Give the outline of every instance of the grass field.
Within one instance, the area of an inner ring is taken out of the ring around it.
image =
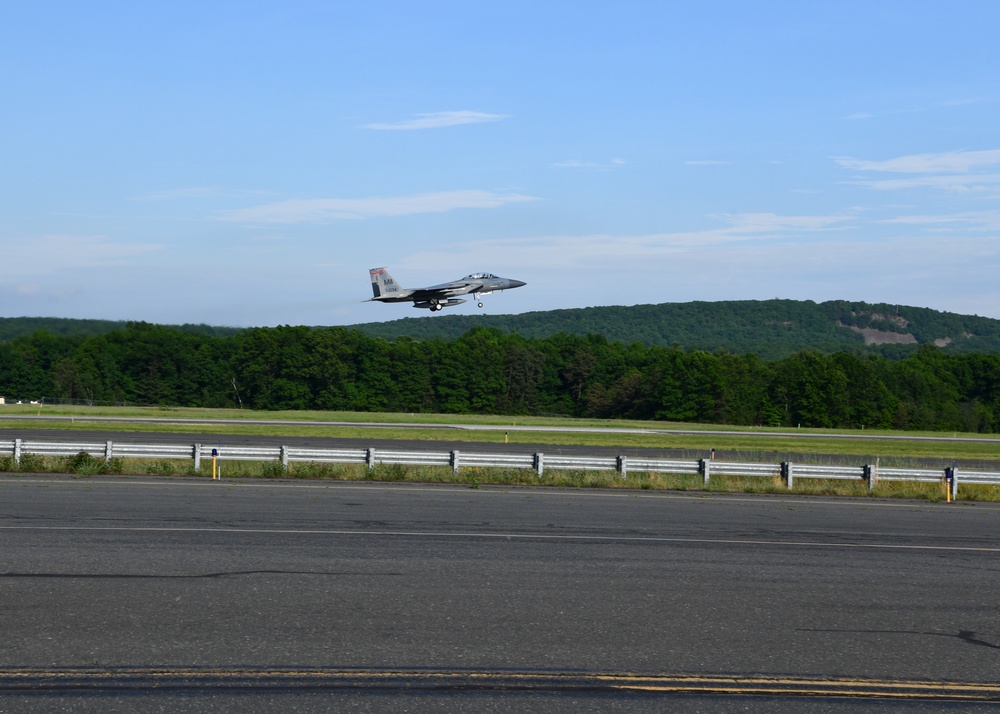
[[[726,493],[759,493],[921,499],[937,502],[947,500],[944,484],[923,483],[879,482],[871,492],[866,481],[797,479],[793,489],[788,489],[782,479],[771,477],[713,477],[707,486],[700,475],[685,475],[630,472],[625,479],[615,472],[547,470],[541,478],[534,470],[501,468],[463,468],[456,474],[448,467],[438,467],[378,464],[371,469],[359,464],[292,463],[287,469],[277,462],[224,462],[219,463],[219,475],[222,483],[238,479],[285,479],[427,483],[458,485],[472,488],[521,486]],[[209,479],[212,474],[211,464],[204,461],[199,471],[194,471],[191,462],[144,459],[114,459],[110,462],[84,454],[64,458],[24,455],[20,466],[15,466],[11,457],[0,457],[0,473],[26,476],[43,473],[70,474],[78,478],[121,475],[180,476]],[[959,501],[1000,501],[1000,488],[965,484],[960,490]]]
[[[78,421],[87,418],[195,420],[210,425],[213,432],[246,435],[358,438],[375,435],[381,439],[407,439],[504,443],[504,437],[517,442],[632,448],[687,449],[708,452],[712,449],[738,453],[785,453],[973,460],[1000,463],[1000,436],[978,434],[860,430],[786,429],[642,421],[573,419],[549,417],[507,417],[487,415],[397,414],[348,412],[219,410],[214,409],[0,405],[0,429],[44,428],[186,433],[196,430],[191,424],[132,421],[127,423]],[[60,417],[57,422],[27,422],[5,416]],[[477,429],[447,428],[415,428],[406,424],[466,425]],[[695,432],[690,434],[656,433],[660,430]],[[330,426],[320,422],[336,422],[344,425]],[[264,420],[281,424],[250,423]],[[583,429],[604,429],[613,431],[587,431]]]
[[[0,428],[12,431],[34,429],[191,433],[210,428],[213,433],[248,435],[397,439],[434,441],[504,442],[632,448],[679,449],[708,456],[712,448],[734,460],[769,461],[782,454],[811,455],[817,464],[830,457],[858,457],[858,463],[871,463],[877,457],[883,464],[906,466],[918,460],[977,462],[992,470],[1000,470],[1000,438],[971,434],[795,429],[770,429],[681,423],[567,419],[550,417],[505,417],[482,415],[397,414],[326,412],[272,412],[171,408],[134,408],[4,405],[0,407]],[[227,476],[402,480],[461,483],[470,485],[523,483],[591,487],[687,490],[705,490],[700,477],[630,474],[625,481],[613,474],[552,472],[540,480],[534,472],[511,469],[462,469],[456,477],[447,469],[387,466],[368,471],[362,467],[296,463],[287,472],[272,464],[227,463]],[[744,479],[731,477],[711,480],[708,490],[789,492],[779,479]],[[795,480],[794,493],[869,495],[866,483]],[[893,484],[878,484],[874,495],[942,499],[944,491],[935,484]],[[122,467],[128,473],[170,474],[191,473],[185,465],[127,460]],[[1000,500],[1000,488],[962,486],[962,498],[978,500]],[[101,470],[95,465],[71,468],[58,461],[37,463],[38,470],[78,473]],[[475,428],[419,428],[407,424],[456,425]],[[38,416],[57,419],[50,421],[22,420]],[[0,470],[14,470],[10,466],[0,459]],[[196,421],[197,425],[160,420]],[[116,421],[89,421],[102,416]]]

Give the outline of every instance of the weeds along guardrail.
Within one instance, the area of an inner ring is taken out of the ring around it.
[[[870,491],[878,481],[939,482],[949,485],[952,497],[957,497],[959,484],[992,485],[1000,486],[1000,472],[945,467],[941,469],[879,467],[877,463],[846,466],[783,462],[779,463],[734,462],[710,459],[676,460],[624,456],[579,456],[469,452],[454,450],[445,452],[425,451],[399,451],[384,449],[323,449],[286,446],[248,446],[207,447],[199,443],[171,445],[118,442],[58,442],[15,439],[0,442],[0,457],[11,457],[15,466],[20,466],[22,456],[72,457],[82,453],[109,461],[116,458],[168,460],[192,460],[194,471],[200,471],[203,460],[213,458],[231,461],[277,462],[285,469],[294,462],[362,464],[371,469],[378,464],[450,467],[455,474],[462,468],[506,468],[535,470],[540,478],[546,470],[615,472],[625,479],[630,472],[687,475],[701,475],[706,486],[713,476],[781,478],[791,490],[796,479],[835,479],[867,482]]]

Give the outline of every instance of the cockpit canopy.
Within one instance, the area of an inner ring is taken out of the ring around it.
[[[497,279],[495,275],[488,273],[476,273],[466,276],[462,279],[469,280],[495,279]]]

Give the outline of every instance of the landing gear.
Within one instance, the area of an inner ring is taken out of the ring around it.
[[[479,308],[483,308],[484,305],[482,301],[478,302],[478,306]]]

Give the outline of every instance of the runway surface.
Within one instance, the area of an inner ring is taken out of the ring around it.
[[[927,711],[948,701],[968,712],[1000,701],[996,685],[1000,662],[1000,539],[999,506],[840,499],[438,487],[374,484],[0,476],[0,708],[123,711],[138,704],[183,710],[276,710],[290,706],[320,712],[334,703],[357,710],[459,711],[463,710],[612,711]]]
[[[859,440],[924,442],[928,441],[989,443],[1000,445],[1000,438],[989,436],[962,436],[941,434],[927,435],[842,433],[838,431],[816,432],[796,430],[756,429],[739,430],[687,429],[661,428],[652,423],[649,427],[593,426],[555,426],[483,424],[467,423],[459,420],[449,423],[321,421],[266,419],[248,419],[152,417],[71,416],[8,414],[1,415],[4,421],[16,421],[59,428],[68,423],[142,424],[146,425],[167,424],[210,428],[214,425],[315,427],[322,428],[336,427],[382,429],[458,430],[497,434],[505,432],[526,435],[533,433],[582,433],[711,436],[730,436],[831,440]]]

